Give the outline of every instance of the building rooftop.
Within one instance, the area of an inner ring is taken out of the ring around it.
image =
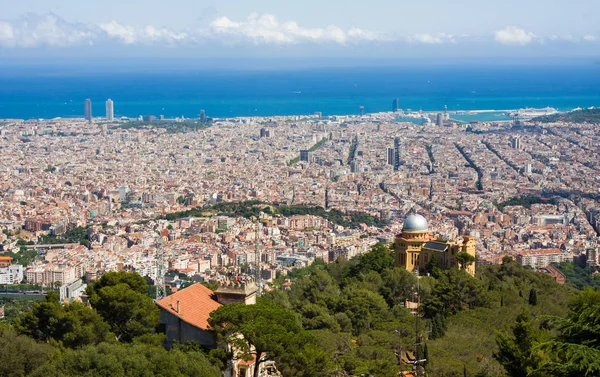
[[[156,302],[158,306],[169,313],[194,326],[207,331],[209,328],[208,320],[211,312],[219,308],[222,305],[216,301],[216,297],[212,291],[201,284],[195,284],[171,295],[163,299]]]
[[[422,215],[416,214],[411,214],[405,219],[403,227],[401,232],[414,233],[428,232],[428,223],[426,219]]]

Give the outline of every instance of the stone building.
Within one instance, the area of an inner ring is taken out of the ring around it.
[[[453,240],[444,240],[437,238],[430,234],[427,221],[423,216],[416,214],[411,214],[405,219],[401,234],[397,235],[394,243],[395,261],[396,266],[404,268],[409,271],[416,271],[424,269],[433,258],[435,258],[437,266],[444,269],[460,267],[457,257],[460,252],[465,252],[475,257],[476,255],[476,242],[474,237],[470,236],[466,236]],[[475,265],[473,263],[466,267],[466,271],[471,275],[475,275]]]

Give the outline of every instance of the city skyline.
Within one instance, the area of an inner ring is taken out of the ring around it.
[[[0,55],[11,57],[34,55],[68,55],[77,53],[80,57],[102,53],[108,56],[138,55],[147,57],[151,55],[221,57],[225,56],[282,57],[307,56],[334,57],[395,56],[597,56],[600,31],[593,16],[600,10],[600,5],[590,0],[579,0],[566,4],[549,4],[538,1],[509,1],[484,5],[472,0],[464,0],[450,4],[436,0],[427,4],[413,4],[377,0],[368,4],[343,4],[336,2],[324,5],[311,1],[306,4],[289,4],[284,7],[274,1],[264,0],[250,4],[234,1],[224,4],[211,1],[196,3],[181,0],[167,10],[151,1],[141,8],[138,1],[125,4],[109,1],[110,6],[51,1],[31,1],[24,5],[11,4],[0,20]]]

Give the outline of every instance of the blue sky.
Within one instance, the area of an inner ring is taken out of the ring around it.
[[[90,1],[78,0],[0,0],[0,57],[33,56],[110,56],[229,57],[319,57],[342,58],[347,57],[366,58],[493,56],[572,57],[600,55],[600,0],[411,0],[377,0],[359,1],[337,0],[305,0],[299,1],[277,0],[117,0]]]

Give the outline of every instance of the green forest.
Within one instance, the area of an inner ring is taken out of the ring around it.
[[[534,118],[533,121],[545,123],[563,122],[580,123],[600,123],[600,109],[584,109],[565,113],[560,113]]]
[[[600,292],[558,285],[549,277],[523,268],[507,256],[500,265],[479,266],[476,278],[461,269],[442,270],[432,263],[419,276],[394,266],[392,253],[384,244],[376,244],[370,252],[348,261],[342,260],[329,264],[319,260],[308,267],[294,270],[286,277],[294,282],[288,290],[275,289],[261,296],[256,305],[229,304],[212,313],[209,321],[217,335],[219,348],[209,351],[193,345],[180,345],[169,351],[162,347],[163,336],[158,331],[158,308],[147,295],[148,287],[145,279],[132,272],[108,273],[87,288],[90,306],[79,303],[60,305],[56,293],[50,293],[9,322],[0,322],[1,376],[219,376],[228,359],[225,344],[234,344],[247,357],[253,348],[267,360],[275,360],[283,376],[396,376],[401,369],[412,370],[412,360],[423,359],[427,376],[600,376]],[[414,316],[404,306],[406,300],[420,301],[419,316]]]
[[[189,217],[203,217],[217,213],[231,215],[248,218],[255,217],[259,217],[261,212],[272,215],[280,214],[284,216],[301,215],[312,215],[319,216],[331,222],[345,227],[356,228],[363,223],[369,226],[383,227],[387,224],[378,217],[361,212],[352,212],[346,213],[336,209],[326,210],[322,207],[316,207],[297,205],[288,206],[284,205],[276,206],[270,205],[260,201],[255,200],[236,203],[237,202],[224,202],[205,207],[197,207],[189,210],[171,213],[160,218],[171,221],[182,218]]]

